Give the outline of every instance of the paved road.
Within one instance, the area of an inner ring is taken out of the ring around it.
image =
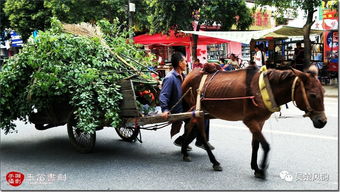
[[[289,118],[280,118],[275,114],[265,123],[264,134],[271,145],[270,162],[267,180],[264,181],[253,177],[253,173],[250,168],[251,142],[251,134],[241,122],[229,122],[218,120],[211,120],[211,142],[216,148],[213,153],[223,166],[223,172],[214,172],[206,154],[204,150],[194,147],[191,153],[193,162],[183,162],[178,147],[174,146],[169,136],[169,127],[156,131],[142,131],[143,143],[128,143],[121,141],[112,128],[107,128],[97,133],[97,140],[95,151],[90,154],[79,154],[73,150],[69,143],[65,126],[42,131],[35,130],[32,125],[25,125],[21,122],[17,122],[18,132],[8,135],[1,134],[1,190],[8,190],[135,190],[327,190],[338,189],[338,98],[326,98],[325,104],[328,117],[328,124],[321,130],[313,128],[311,121],[305,118],[295,116],[304,114],[289,103],[290,109],[282,109],[282,115]],[[4,176],[11,171],[18,171],[25,174],[25,181],[18,187],[13,187],[7,184]]]

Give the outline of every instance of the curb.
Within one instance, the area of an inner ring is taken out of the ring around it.
[[[326,95],[324,97],[339,98],[338,97],[338,95]]]

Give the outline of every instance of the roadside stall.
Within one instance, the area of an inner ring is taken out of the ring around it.
[[[165,76],[171,69],[171,56],[174,51],[179,51],[183,53],[186,57],[188,62],[193,63],[191,60],[192,42],[193,44],[192,35],[181,32],[170,31],[169,34],[160,34],[162,33],[154,34],[145,34],[134,37],[134,44],[140,44],[144,45],[146,51],[153,53],[157,56],[157,62],[160,64],[157,66],[157,70],[161,78]],[[217,44],[221,44],[230,42],[231,41],[212,37],[199,37],[197,42],[198,47],[204,45]],[[207,57],[207,51],[199,48],[197,48],[197,56]],[[192,67],[189,65],[189,70]]]
[[[254,46],[261,44],[265,47],[263,51],[266,53],[267,59],[267,66],[271,68],[285,69],[291,66],[296,66],[296,59],[295,51],[297,47],[297,43],[301,43],[303,49],[303,29],[301,28],[287,26],[283,26],[283,27],[279,29],[265,35],[259,39],[251,40],[251,51],[253,55]],[[312,41],[311,60],[314,64],[319,64],[323,62],[323,45],[320,41]],[[311,30],[310,35],[315,37],[322,34],[322,30]]]
[[[199,31],[183,31],[184,33],[191,34],[195,34],[201,36],[212,37],[227,40],[239,42],[245,44],[250,44],[250,55],[251,61],[254,54],[254,49],[255,45],[263,43],[266,48],[266,54],[269,65],[274,68],[284,68],[287,66],[291,65],[293,58],[292,51],[294,51],[292,44],[294,43],[290,39],[298,37],[303,37],[303,32],[302,28],[293,27],[289,26],[279,26],[274,28],[265,30],[257,31],[221,31],[217,32]],[[311,30],[311,35],[318,35],[323,32],[320,30]]]

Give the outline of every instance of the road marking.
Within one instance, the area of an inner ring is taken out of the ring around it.
[[[293,132],[280,131],[274,130],[263,130],[264,133],[269,133],[285,135],[300,136],[302,137],[315,138],[330,140],[333,140],[338,141],[338,137],[326,136],[318,135],[308,134]],[[242,127],[238,126],[226,125],[215,124],[214,126],[228,128],[240,130],[249,130],[246,126]]]

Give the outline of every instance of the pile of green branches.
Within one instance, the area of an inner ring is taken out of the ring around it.
[[[7,60],[0,71],[0,127],[7,133],[15,129],[14,121],[18,119],[26,122],[30,121],[28,116],[37,111],[41,111],[47,108],[57,101],[64,100],[74,108],[74,116],[78,128],[86,132],[94,132],[103,119],[114,127],[118,126],[121,122],[119,104],[122,98],[118,81],[137,73],[140,78],[149,79],[148,75],[140,72],[152,65],[152,57],[145,57],[144,51],[126,39],[130,32],[123,29],[117,20],[113,25],[104,19],[96,23],[100,30],[93,33],[85,30],[85,35],[66,32],[61,23],[57,19],[52,19],[52,28],[46,31],[39,31],[37,38],[33,39],[24,46],[20,53]]]

